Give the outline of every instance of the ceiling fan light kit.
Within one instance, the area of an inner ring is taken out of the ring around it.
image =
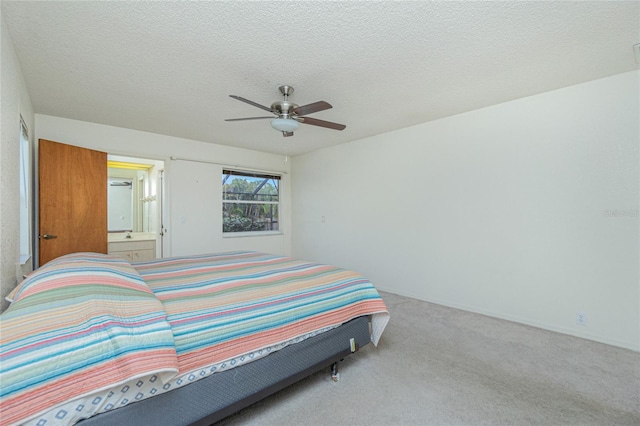
[[[276,118],[271,121],[271,126],[276,130],[283,132],[292,132],[298,129],[299,126],[299,122],[293,119],[287,118]]]
[[[224,121],[240,121],[262,119],[271,119],[271,125],[274,129],[282,132],[284,137],[293,136],[293,132],[298,129],[300,123],[312,125],[337,130],[342,130],[347,127],[342,124],[306,117],[306,115],[332,108],[330,104],[324,101],[320,101],[301,106],[289,101],[288,98],[294,91],[293,87],[286,85],[278,87],[284,98],[284,100],[273,102],[269,108],[262,105],[236,95],[228,95],[235,99],[249,104],[256,107],[270,112],[277,117],[251,117],[231,119],[227,119]]]

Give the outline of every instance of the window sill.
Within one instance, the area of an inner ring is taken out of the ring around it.
[[[252,237],[275,236],[284,235],[282,231],[255,231],[253,232],[231,232],[223,233],[223,238],[231,238]]]
[[[30,254],[24,255],[26,254],[21,254],[19,258],[20,266],[23,266],[27,264],[31,260],[31,256]]]

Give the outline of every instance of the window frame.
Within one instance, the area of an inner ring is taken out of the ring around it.
[[[28,128],[22,116],[20,116],[19,141],[19,191],[20,195],[19,214],[19,218],[20,238],[19,242],[20,256],[20,264],[25,266],[32,258],[33,253],[32,240],[31,187],[32,189],[31,145]]]
[[[264,236],[282,235],[281,210],[281,186],[282,176],[277,174],[244,170],[239,170],[224,168],[222,172],[221,188],[222,236],[226,238]],[[226,204],[247,204],[262,205],[269,204],[277,206],[277,230],[234,231],[224,231],[225,221],[225,214],[224,212]],[[253,200],[233,200],[225,199],[226,192],[224,190],[225,181],[225,176],[236,176],[254,178],[260,178],[274,180],[277,182],[276,191],[277,201]]]

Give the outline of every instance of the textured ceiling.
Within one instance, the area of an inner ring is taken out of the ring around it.
[[[13,41],[36,113],[51,115],[281,154],[293,155],[362,138],[534,94],[636,69],[632,46],[640,41],[640,2],[628,2],[196,2],[39,2],[2,0],[2,15]],[[266,112],[228,97],[235,94],[267,106],[281,98],[277,87],[285,83],[296,88],[291,100],[301,105],[324,99],[334,107],[311,116],[348,125],[343,132],[303,124],[293,137],[285,138],[270,127],[268,120],[225,122],[225,118],[263,116]]]

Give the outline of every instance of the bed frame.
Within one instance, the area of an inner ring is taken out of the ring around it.
[[[364,316],[352,320],[336,328],[284,348],[256,361],[213,375],[175,390],[114,410],[100,414],[80,422],[81,426],[137,426],[143,424],[158,426],[199,426],[210,425],[320,370],[332,366],[332,372],[336,374],[338,362],[359,348],[370,342],[370,316]]]

